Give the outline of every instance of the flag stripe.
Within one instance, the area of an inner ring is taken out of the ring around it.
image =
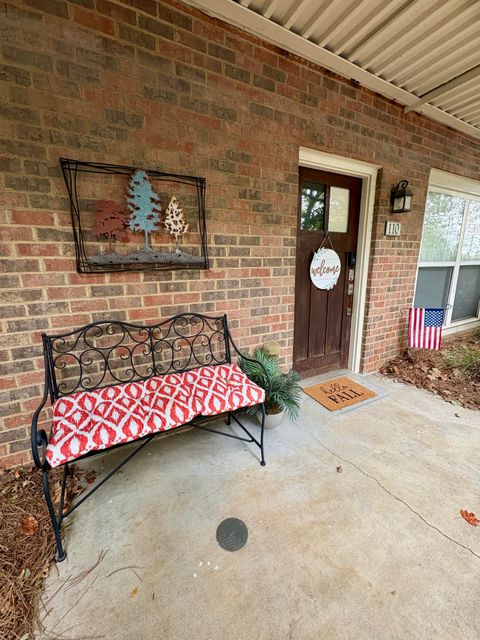
[[[409,312],[409,319],[408,340],[408,347],[410,348],[414,346],[412,342],[414,333],[413,329],[414,323],[414,309],[410,309]]]

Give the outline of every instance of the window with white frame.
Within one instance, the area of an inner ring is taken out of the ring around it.
[[[446,318],[446,326],[478,319],[480,312],[480,194],[476,195],[438,187],[432,185],[428,192],[417,277],[414,305],[418,307],[448,307]]]

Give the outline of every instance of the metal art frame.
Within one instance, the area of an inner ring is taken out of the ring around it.
[[[154,438],[171,432],[160,432],[148,435],[138,440],[139,445],[87,493],[80,498],[67,512],[63,511],[69,463],[65,463],[61,489],[60,504],[56,513],[51,495],[48,476],[51,468],[46,458],[48,439],[46,431],[37,427],[40,415],[49,398],[52,403],[60,397],[80,391],[93,390],[118,384],[149,379],[154,376],[170,373],[179,373],[202,366],[232,363],[232,350],[240,357],[246,360],[257,362],[241,353],[232,338],[227,322],[227,316],[213,317],[197,314],[180,314],[156,324],[150,326],[116,321],[98,321],[64,334],[50,335],[42,334],[45,376],[45,385],[42,399],[32,418],[31,433],[32,454],[35,464],[42,472],[42,486],[55,536],[58,562],[66,558],[61,535],[61,525],[64,520]],[[262,402],[258,406],[262,416],[260,440],[253,436],[235,412],[226,413],[226,424],[231,425],[232,418],[246,436],[214,429],[200,423],[205,417],[200,416],[174,430],[179,431],[192,427],[257,445],[261,453],[260,465],[265,466],[264,440],[265,406]],[[57,372],[66,368],[66,358],[72,358],[79,374],[68,386],[58,379]],[[116,352],[126,365],[122,376],[111,366],[111,358]],[[92,363],[94,353],[102,366],[95,381],[86,368]],[[90,452],[78,458],[76,462],[133,443],[117,444],[104,450]],[[137,361],[139,344],[143,356],[149,359],[149,365],[143,362],[144,372],[140,369]],[[106,346],[99,346],[92,340],[113,337],[117,340]],[[72,353],[83,341],[86,347],[78,356]],[[122,344],[127,337],[133,342],[133,346]],[[213,348],[221,343],[224,348],[219,353]],[[184,361],[180,360],[179,353],[182,349]],[[106,383],[107,376],[111,382]]]
[[[205,178],[162,172],[145,168],[146,173],[154,179],[189,185],[196,189],[198,206],[198,226],[200,238],[201,260],[188,263],[162,262],[131,262],[119,264],[94,264],[89,258],[86,251],[77,186],[77,177],[79,173],[121,175],[130,176],[138,167],[102,163],[84,162],[63,158],[59,158],[69,197],[76,256],[77,273],[116,272],[120,271],[198,269],[209,269],[206,222],[205,217],[205,193],[206,183]]]

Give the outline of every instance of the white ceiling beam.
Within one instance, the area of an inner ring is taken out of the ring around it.
[[[355,80],[365,87],[407,106],[414,104],[419,97],[378,77],[347,60],[335,54],[296,34],[231,0],[216,0],[214,4],[209,0],[185,0],[187,4],[193,6],[207,14],[225,21],[266,41],[347,78]],[[424,115],[480,140],[480,130],[429,104],[424,104],[419,109]]]
[[[416,103],[405,108],[405,113],[407,113],[426,103],[431,101],[446,93],[455,89],[461,85],[476,78],[480,79],[480,65],[477,66],[455,77],[423,95],[420,98]]]

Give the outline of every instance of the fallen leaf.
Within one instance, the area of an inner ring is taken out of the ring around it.
[[[33,516],[29,515],[30,516],[26,516],[22,519],[21,526],[21,532],[25,535],[31,536],[35,534],[38,528],[38,523],[37,519]]]
[[[465,510],[460,510],[460,515],[470,524],[475,527],[479,525],[480,524],[480,520],[476,517],[474,513],[469,512]]]
[[[76,485],[70,488],[70,494],[72,498],[73,498],[79,495],[83,492],[83,487],[79,484]]]
[[[138,587],[135,587],[132,591],[130,595],[130,598],[135,598],[138,593]]]
[[[62,485],[60,481],[56,481],[58,482],[55,482],[52,488],[51,495],[52,493],[52,500],[55,505],[56,505],[60,502],[62,489]]]
[[[89,471],[85,476],[85,478],[86,482],[90,484],[94,483],[95,479],[96,479],[96,475],[94,471]]]

